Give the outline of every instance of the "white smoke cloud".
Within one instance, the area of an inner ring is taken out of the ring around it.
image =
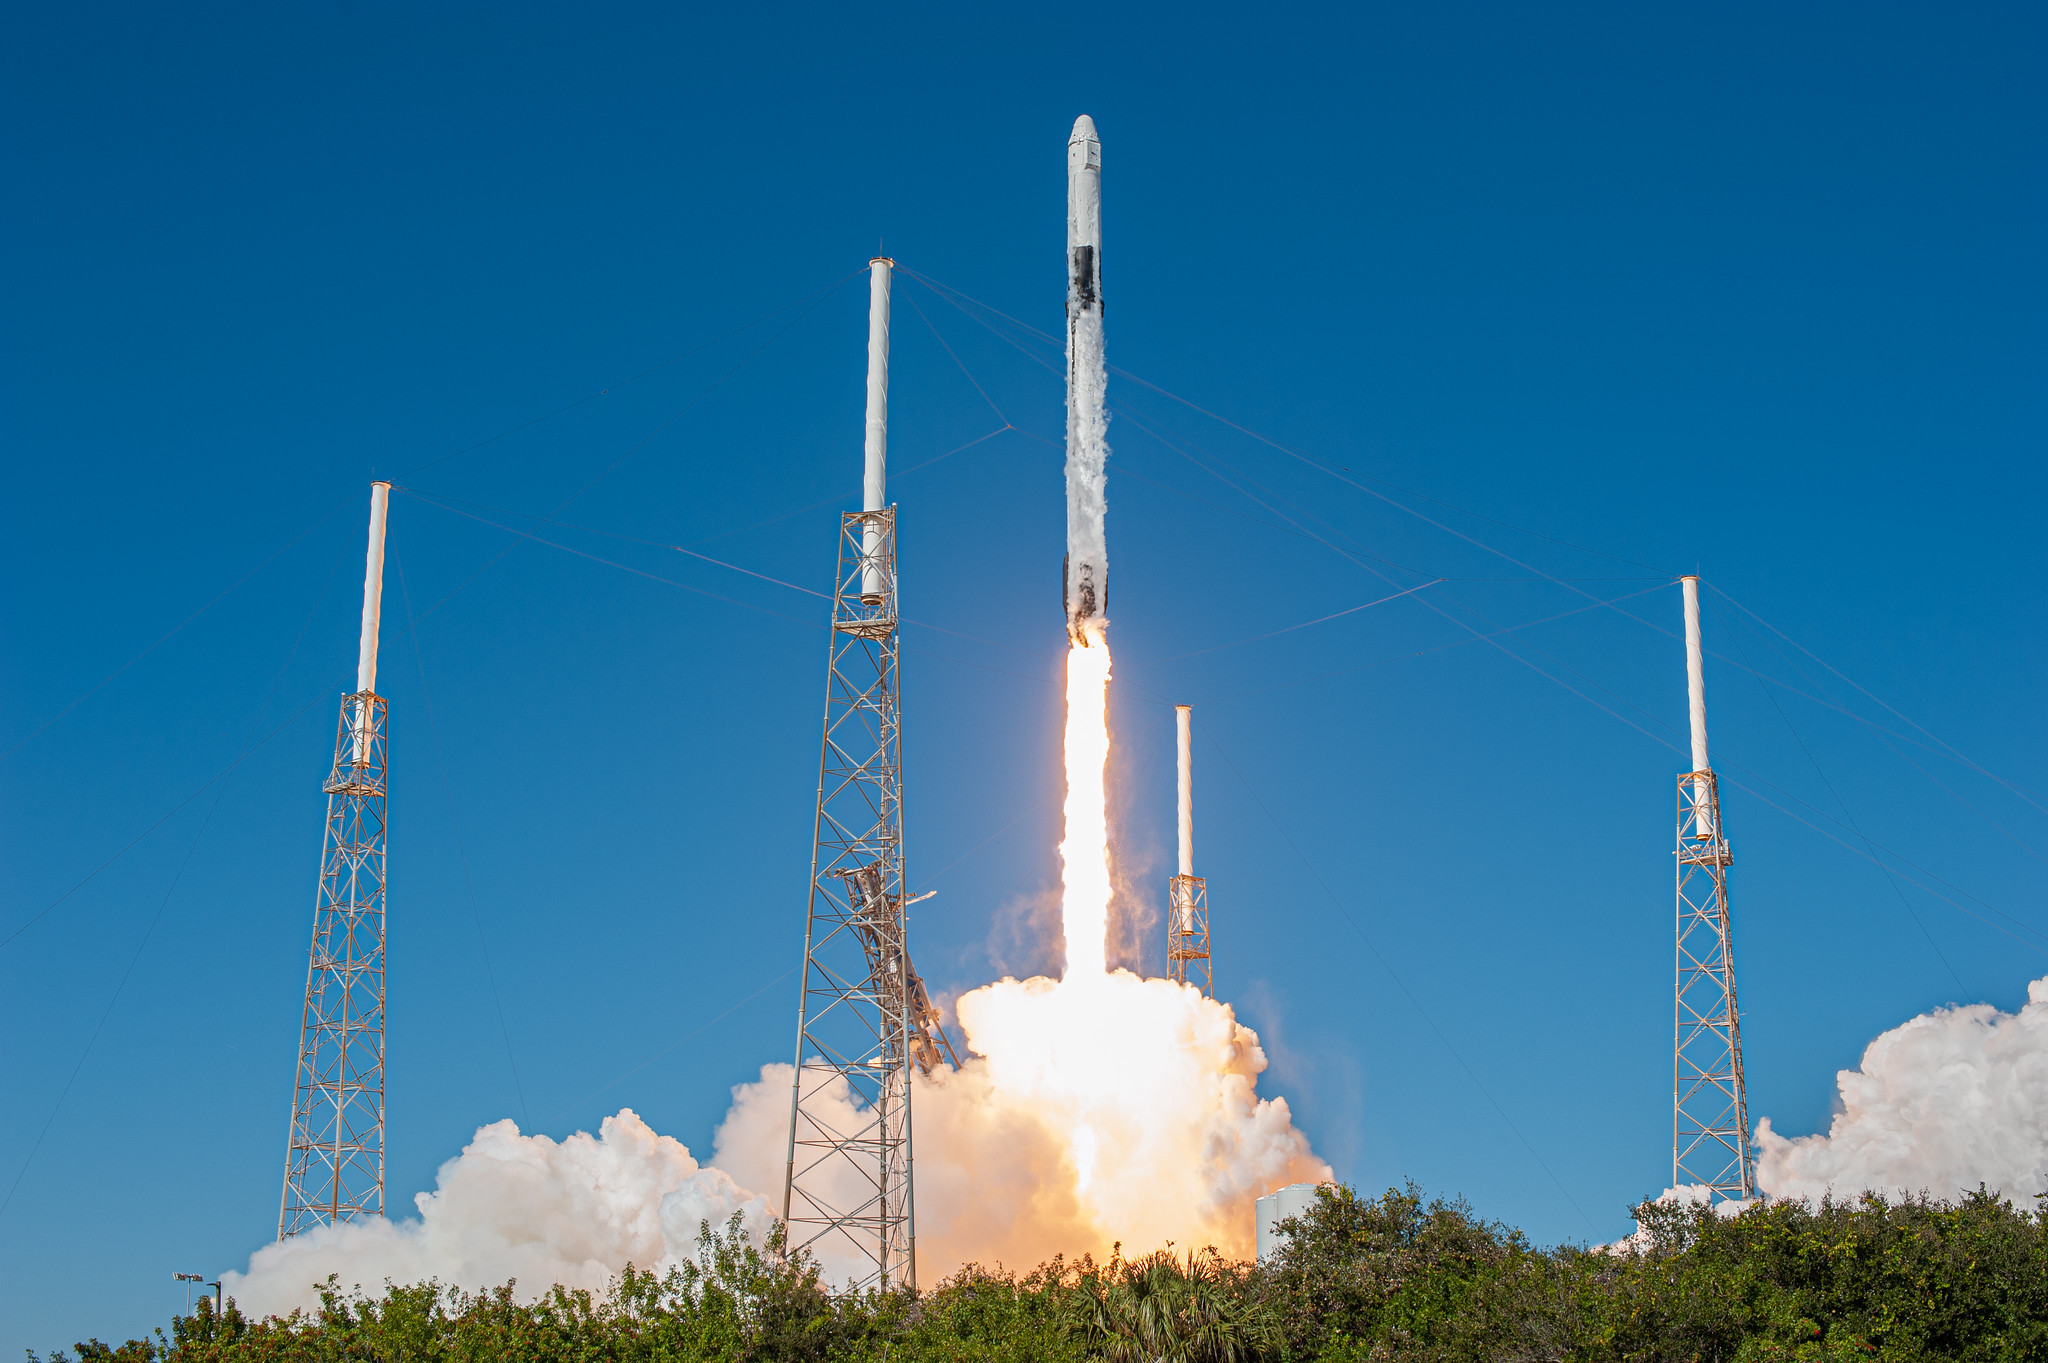
[[[1790,1137],[1776,1133],[1768,1116],[1759,1121],[1754,1140],[1757,1188],[1764,1198],[1817,1200],[1827,1194],[1850,1198],[1869,1190],[1893,1199],[1925,1193],[1949,1200],[1980,1185],[2023,1203],[2048,1190],[2048,977],[2029,984],[2029,1002],[2013,1015],[1986,1004],[1934,1009],[1881,1034],[1867,1046],[1858,1067],[1837,1074],[1837,1111],[1826,1134]],[[1712,1189],[1686,1184],[1657,1195],[1656,1202],[1711,1203]],[[1646,1246],[1649,1238],[1640,1229],[1615,1247]],[[1729,1215],[1750,1203],[1733,1198],[1713,1205]]]
[[[1703,1184],[1683,1184],[1669,1188],[1649,1201],[1689,1208],[1708,1207],[1722,1217],[1732,1217],[1756,1203],[1756,1199],[1726,1198],[1716,1202],[1714,1187]],[[1596,1252],[1617,1253],[1646,1253],[1655,1248],[1657,1241],[1653,1232],[1638,1221],[1636,1231],[1616,1241],[1593,1246]]]
[[[913,1098],[920,1275],[929,1281],[971,1261],[1027,1267],[1059,1254],[1208,1244],[1244,1258],[1252,1252],[1254,1198],[1281,1184],[1329,1179],[1281,1098],[1259,1099],[1254,1087],[1267,1062],[1255,1033],[1237,1022],[1230,1007],[1178,984],[1119,971],[1081,983],[1006,979],[963,996],[957,1010],[972,1054],[963,1067],[916,1080]],[[701,1222],[719,1226],[737,1211],[758,1241],[780,1208],[788,1135],[791,1067],[770,1063],[755,1081],[737,1086],[708,1167],[628,1110],[604,1120],[598,1137],[523,1135],[509,1119],[486,1126],[437,1175],[437,1191],[417,1196],[418,1219],[330,1226],[257,1251],[246,1273],[227,1275],[227,1290],[258,1315],[316,1304],[314,1284],[335,1273],[344,1289],[436,1279],[476,1290],[517,1277],[521,1296],[541,1295],[554,1283],[599,1290],[628,1263],[660,1273],[691,1256]],[[829,1277],[843,1278],[858,1266],[825,1246],[820,1256]],[[842,1088],[843,1112],[819,1115],[846,1130],[862,1125]]]
[[[2048,1190],[2048,977],[2029,985],[2029,1002],[2013,1015],[1986,1004],[1937,1009],[1883,1033],[1867,1046],[1858,1068],[1838,1073],[1838,1110],[1826,1135],[1781,1137],[1765,1117],[1757,1127],[1758,1186],[1772,1197],[1817,1198],[1831,1190],[1839,1196],[1870,1190],[1895,1196],[1922,1192],[1951,1198],[1982,1183],[2022,1203]]]
[[[913,1085],[913,1110],[919,1271],[927,1282],[971,1260],[1032,1265],[1062,1251],[1073,1253],[1095,1237],[1079,1213],[1064,1149],[1033,1113],[991,1092],[985,1063],[970,1059],[964,1071],[939,1071]],[[763,1065],[760,1080],[735,1088],[733,1107],[717,1133],[717,1161],[739,1178],[778,1192],[784,1180],[792,1072],[789,1063]],[[840,1206],[858,1205],[862,1173],[850,1163],[814,1169],[806,1180],[819,1196]],[[865,1125],[843,1086],[810,1109],[821,1124],[848,1131]],[[843,1280],[866,1266],[830,1242],[813,1247],[831,1280]]]
[[[1027,1268],[1057,1253],[1105,1255],[1119,1240],[1130,1249],[1213,1244],[1227,1254],[1250,1258],[1254,1245],[1253,1202],[1274,1187],[1333,1176],[1293,1124],[1285,1098],[1259,1098],[1255,1082],[1268,1063],[1254,1032],[1238,1023],[1230,1006],[1171,981],[1118,972],[1088,980],[1007,979],[962,996],[956,1011],[972,1055],[959,1071],[941,1070],[916,1082],[913,1099],[919,1265],[925,1280],[973,1261]],[[736,1088],[733,1107],[717,1135],[715,1163],[747,1187],[781,1189],[788,1129],[791,1067],[765,1065],[760,1081]],[[842,1089],[843,1110],[820,1118],[844,1131],[861,1125]],[[857,1203],[851,1185],[821,1191],[843,1206]],[[829,1272],[843,1268],[828,1251],[821,1255]]]
[[[1118,971],[1105,975],[999,982],[962,997],[956,1011],[973,1050],[987,1057],[974,1077],[988,1085],[987,1105],[1037,1121],[1067,1161],[1061,1184],[1074,1190],[1075,1222],[1063,1231],[1068,1252],[1104,1252],[1119,1238],[1127,1247],[1152,1248],[1171,1238],[1184,1246],[1214,1244],[1225,1253],[1249,1258],[1253,1248],[1253,1201],[1276,1186],[1332,1177],[1293,1124],[1285,1098],[1259,1099],[1255,1083],[1268,1064],[1255,1033],[1238,1023],[1230,1006],[1171,981]]]
[[[768,1227],[768,1204],[716,1168],[702,1168],[681,1143],[654,1132],[629,1108],[603,1121],[598,1137],[581,1132],[557,1142],[543,1135],[524,1136],[510,1119],[482,1127],[460,1155],[439,1168],[436,1191],[415,1196],[418,1218],[397,1222],[380,1218],[320,1228],[256,1251],[246,1273],[225,1275],[225,1290],[259,1316],[318,1304],[314,1285],[335,1273],[344,1291],[359,1285],[375,1294],[387,1280],[401,1285],[430,1279],[477,1290],[518,1278],[523,1296],[541,1295],[554,1283],[601,1290],[626,1264],[661,1272],[691,1255],[701,1223],[721,1226],[737,1211],[757,1237]]]

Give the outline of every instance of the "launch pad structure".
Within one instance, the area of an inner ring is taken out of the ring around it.
[[[387,701],[375,692],[385,533],[390,483],[373,483],[356,690],[342,697],[333,764],[324,785],[327,810],[305,989],[294,1101],[278,1227],[279,1240],[325,1225],[383,1213],[385,1204],[385,1028]]]
[[[870,324],[863,510],[842,514],[834,594],[782,1217],[788,1253],[806,1249],[839,1265],[850,1261],[859,1267],[837,1284],[848,1291],[916,1287],[911,1074],[958,1062],[928,992],[910,962],[904,858],[903,789],[896,513],[885,501],[889,290],[893,261],[879,257],[871,263]]]
[[[1717,779],[1708,762],[1697,576],[1682,577],[1686,638],[1692,771],[1677,778],[1675,853],[1676,927],[1674,1014],[1673,1186],[1704,1186],[1714,1200],[1755,1197],[1755,1171],[1749,1133],[1726,874],[1733,862],[1719,808]]]
[[[909,884],[906,873],[897,510],[886,499],[891,259],[871,260],[863,507],[840,515],[781,1218],[785,1253],[814,1255],[842,1292],[917,1288],[913,1085],[959,1059],[909,949]],[[312,928],[278,1239],[385,1212],[385,1129],[388,702],[375,691],[384,546],[391,483],[373,482],[356,689],[341,698]],[[1683,589],[1692,769],[1676,777],[1672,1184],[1703,1188],[1714,1201],[1756,1196],[1733,958],[1728,876],[1732,860],[1707,749],[1698,577],[1684,576]],[[1072,646],[1087,649],[1107,625],[1103,474],[1107,452],[1101,280],[1100,139],[1084,115],[1069,140],[1067,556],[1063,562],[1062,605]],[[1215,997],[1207,885],[1194,869],[1190,705],[1176,705],[1178,864],[1169,884],[1168,977]]]

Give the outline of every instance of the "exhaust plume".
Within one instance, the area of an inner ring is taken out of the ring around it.
[[[1064,743],[1067,789],[1064,808],[1064,836],[1059,849],[1063,865],[1063,917],[1066,978],[1099,976],[1105,972],[1109,913],[1113,890],[1109,863],[1105,774],[1109,752],[1106,702],[1111,660],[1104,629],[1090,624],[1081,645],[1070,649],[1068,660],[1067,703]]]
[[[691,1255],[702,1222],[719,1228],[736,1212],[757,1237],[765,1236],[770,1217],[766,1198],[741,1189],[724,1171],[701,1167],[680,1142],[655,1133],[629,1108],[603,1120],[598,1137],[579,1132],[559,1142],[542,1135],[524,1136],[509,1118],[480,1128],[459,1156],[439,1168],[434,1192],[415,1195],[417,1218],[398,1222],[375,1218],[324,1226],[265,1247],[253,1254],[247,1272],[224,1274],[225,1291],[256,1316],[318,1305],[316,1285],[334,1273],[344,1291],[359,1285],[374,1295],[386,1281],[402,1285],[431,1279],[476,1290],[517,1278],[523,1297],[543,1295],[553,1283],[599,1290],[628,1263],[662,1273]]]
[[[1332,1171],[1313,1155],[1282,1098],[1259,1099],[1255,1082],[1268,1063],[1254,1032],[1236,1022],[1229,1007],[1169,981],[1118,971],[1078,992],[1069,981],[1004,979],[961,998],[958,1017],[972,1055],[958,1072],[942,1070],[914,1081],[915,1157],[920,1281],[932,1281],[969,1262],[1028,1267],[1060,1253],[1106,1255],[1112,1246],[1214,1245],[1230,1256],[1250,1257],[1254,1245],[1253,1202],[1276,1185],[1328,1180]],[[759,1082],[740,1086],[717,1140],[715,1163],[746,1187],[779,1187],[788,1119],[789,1066],[764,1065]],[[859,1115],[844,1095],[839,1120],[855,1123]]]
[[[1830,1193],[1841,1199],[1871,1192],[1893,1199],[1924,1193],[1949,1200],[1980,1185],[2022,1203],[2048,1190],[2048,977],[2029,984],[2029,1001],[2014,1015],[1987,1004],[1934,1009],[1881,1034],[1867,1046],[1857,1069],[1838,1071],[1835,1115],[1826,1134],[1789,1137],[1776,1133],[1768,1116],[1759,1120],[1754,1139],[1757,1187],[1764,1198],[1817,1200]],[[1700,1184],[1669,1188],[1654,1200],[1692,1205],[1712,1202],[1712,1190]],[[1649,1240],[1641,1230],[1618,1244],[1644,1248]],[[1730,1215],[1747,1203],[1728,1198],[1715,1208]]]
[[[1936,1009],[1885,1032],[1868,1044],[1858,1068],[1837,1074],[1838,1110],[1826,1135],[1780,1136],[1764,1117],[1756,1132],[1758,1186],[1770,1197],[1817,1198],[1831,1190],[1840,1197],[1867,1190],[1894,1196],[1925,1191],[1949,1199],[1980,1184],[2021,1202],[2048,1191],[2048,977],[2029,985],[2029,1001],[2014,1015],[1985,1004]]]

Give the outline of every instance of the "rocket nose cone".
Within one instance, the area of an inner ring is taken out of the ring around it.
[[[1099,141],[1095,126],[1090,116],[1084,114],[1077,118],[1070,136],[1070,145],[1086,141]]]

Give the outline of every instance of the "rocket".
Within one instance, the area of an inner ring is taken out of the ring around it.
[[[1107,593],[1105,472],[1107,455],[1106,370],[1101,279],[1101,148],[1092,119],[1087,114],[1076,119],[1068,146],[1067,287],[1067,418],[1066,441],[1067,551],[1063,566],[1063,607],[1071,643],[1085,648],[1106,621]]]

